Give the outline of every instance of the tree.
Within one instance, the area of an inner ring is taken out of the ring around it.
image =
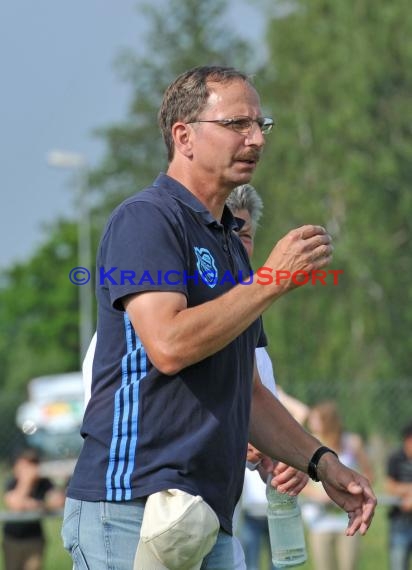
[[[292,228],[306,223],[323,223],[333,235],[336,247],[333,269],[344,270],[336,286],[328,276],[326,285],[308,285],[278,301],[264,316],[269,343],[283,385],[310,403],[323,395],[331,395],[340,380],[349,406],[355,397],[364,412],[355,428],[364,430],[381,398],[376,380],[388,382],[389,389],[399,391],[398,379],[409,378],[409,355],[411,351],[411,218],[411,131],[412,45],[409,41],[412,14],[406,1],[364,0],[353,5],[342,0],[279,1],[268,29],[268,62],[260,69],[251,47],[237,38],[235,32],[224,23],[225,1],[171,0],[167,5],[145,10],[150,23],[143,54],[123,53],[118,64],[131,87],[132,99],[124,121],[96,131],[106,143],[106,153],[100,166],[91,174],[89,183],[99,202],[92,215],[97,237],[113,205],[144,187],[167,163],[157,124],[157,112],[165,86],[181,71],[200,64],[233,65],[254,74],[265,113],[273,112],[279,124],[268,138],[262,161],[253,181],[265,201],[264,221],[258,234],[256,267],[263,262],[276,240]],[[52,229],[50,237],[29,261],[10,269],[4,277],[0,293],[0,316],[5,334],[0,340],[0,360],[3,386],[22,386],[32,375],[70,370],[78,367],[77,288],[70,284],[67,273],[76,262],[75,225],[69,221],[60,221]],[[408,412],[406,396],[405,406],[394,411],[400,423]]]
[[[94,252],[97,247],[97,240],[108,213],[124,196],[129,195],[144,187],[167,162],[158,130],[156,115],[163,91],[172,78],[186,68],[205,63],[238,65],[252,50],[223,24],[226,1],[216,0],[200,4],[194,0],[173,0],[163,7],[147,6],[145,12],[150,24],[143,55],[138,57],[127,51],[119,59],[119,66],[131,86],[132,100],[124,123],[100,129],[99,134],[107,142],[107,151],[100,167],[91,173],[88,181],[89,191],[95,191],[97,206],[92,210]],[[49,235],[28,262],[15,265],[3,274],[0,289],[0,317],[4,334],[0,338],[0,363],[2,370],[2,386],[17,388],[24,386],[30,378],[37,375],[78,369],[79,340],[78,335],[78,288],[69,282],[69,272],[77,263],[76,224],[68,220],[61,220],[49,227]]]
[[[76,227],[73,223],[60,221],[51,228],[50,236],[27,263],[16,264],[3,275],[3,285],[0,291],[0,316],[3,332],[0,343],[0,361],[2,372],[1,384],[3,388],[16,389],[25,385],[30,378],[40,375],[74,370],[78,369],[78,289],[69,280],[69,272],[76,264],[77,251],[76,240]]]
[[[354,394],[380,379],[402,379],[410,376],[412,310],[410,305],[412,269],[411,264],[411,212],[412,144],[411,130],[412,47],[408,39],[412,23],[412,15],[406,1],[365,0],[355,3],[338,0],[300,0],[282,17],[271,20],[268,37],[270,65],[261,81],[264,104],[273,108],[279,124],[273,138],[268,138],[268,147],[255,181],[265,198],[264,225],[258,251],[266,251],[274,239],[293,227],[306,223],[322,223],[334,235],[335,251],[333,268],[344,270],[338,286],[308,287],[289,295],[267,314],[265,322],[281,374],[288,386],[323,384],[336,379],[349,379]]]

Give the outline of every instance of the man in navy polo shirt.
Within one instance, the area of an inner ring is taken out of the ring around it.
[[[167,552],[146,552],[156,530],[154,499],[171,490],[178,490],[178,499],[197,496],[203,500],[207,533],[213,523],[206,510],[216,513],[216,535],[199,559],[187,559],[186,568],[233,570],[232,513],[241,491],[248,438],[263,453],[283,461],[321,480],[329,495],[349,513],[348,534],[365,533],[373,517],[376,500],[367,480],[344,466],[321,443],[302,429],[260,382],[254,366],[254,348],[266,344],[260,316],[276,299],[296,286],[291,279],[279,282],[266,276],[277,271],[312,271],[326,266],[331,261],[331,238],[322,227],[309,225],[293,230],[275,245],[265,264],[265,278],[252,273],[246,252],[232,231],[237,225],[224,201],[235,186],[249,181],[260,158],[265,136],[271,129],[274,121],[262,117],[258,94],[247,76],[233,68],[199,67],[182,74],[167,88],[159,114],[159,122],[168,152],[169,168],[149,187],[122,203],[112,214],[102,236],[97,257],[98,326],[92,392],[82,427],[84,445],[68,489],[63,532],[65,546],[71,552],[76,568],[131,570],[141,523],[150,534],[140,541],[136,568],[143,570],[171,569]],[[178,521],[168,520],[165,529],[174,540]],[[179,511],[183,520],[191,507],[190,498]],[[181,540],[182,556],[186,556],[189,541]],[[152,559],[151,569],[138,561]],[[202,539],[202,524],[193,530]]]

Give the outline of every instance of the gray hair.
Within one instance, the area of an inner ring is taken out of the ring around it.
[[[206,106],[210,93],[210,83],[228,83],[232,81],[240,80],[252,85],[248,76],[244,73],[232,67],[214,66],[200,66],[189,70],[180,75],[169,85],[164,94],[162,103],[158,115],[158,122],[167,149],[168,159],[169,163],[173,158],[174,154],[174,143],[172,135],[172,128],[175,123],[179,121],[188,123],[196,120],[199,115]]]
[[[226,201],[227,205],[234,214],[239,210],[246,210],[249,212],[251,219],[251,223],[253,232],[257,230],[258,223],[262,215],[263,203],[261,198],[255,188],[249,184],[244,184],[233,189]]]

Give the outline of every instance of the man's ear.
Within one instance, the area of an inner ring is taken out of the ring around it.
[[[176,122],[172,127],[172,136],[174,141],[175,149],[178,152],[189,158],[193,156],[193,148],[192,142],[193,130],[191,126],[185,123],[181,122]]]

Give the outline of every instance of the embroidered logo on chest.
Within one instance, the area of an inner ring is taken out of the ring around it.
[[[204,248],[194,247],[194,251],[196,256],[196,263],[197,269],[204,283],[211,288],[215,287],[218,281],[218,272],[214,258],[208,249]]]

